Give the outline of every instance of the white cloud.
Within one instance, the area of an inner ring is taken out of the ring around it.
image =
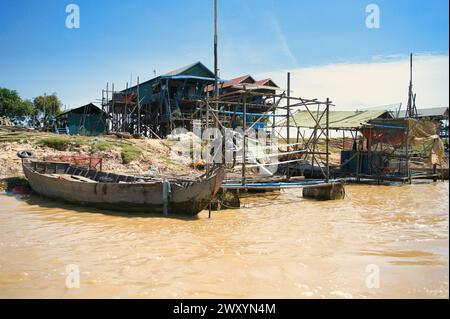
[[[276,37],[278,43],[283,53],[290,59],[292,63],[296,66],[298,65],[297,61],[290,48],[288,42],[284,33],[276,16],[272,14],[268,14],[270,22]]]
[[[328,97],[332,100],[338,110],[351,110],[403,102],[403,107],[407,101],[407,97],[409,81],[409,57],[396,56],[396,61],[385,61],[369,63],[344,63],[302,68],[291,70],[291,86],[293,95],[308,98],[316,98],[324,100]],[[449,55],[420,55],[414,57],[414,63],[413,78],[414,90],[417,95],[416,101],[418,108],[449,106]],[[286,71],[276,71],[257,75],[258,78],[271,77],[280,87],[286,87]]]

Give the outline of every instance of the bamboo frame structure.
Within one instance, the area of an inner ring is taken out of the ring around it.
[[[395,128],[389,121],[397,121],[400,119],[392,119],[372,120],[358,128],[351,130],[355,147],[353,154],[350,159],[347,159],[337,167],[332,168],[331,176],[335,177],[343,178],[350,182],[367,183],[375,182],[379,184],[386,182],[398,182],[411,184],[413,179],[437,179],[439,176],[434,166],[433,172],[423,172],[415,171],[412,167],[414,150],[409,142],[411,133],[413,129],[407,122],[407,117],[403,126],[398,126],[396,129],[402,137],[401,143],[394,147],[388,142],[381,142],[375,143],[372,139],[372,130],[378,127]],[[356,158],[356,171],[348,170],[344,168],[351,162],[353,158]],[[368,137],[361,134],[365,129],[368,133]],[[346,127],[340,130],[347,131]],[[387,167],[385,163],[390,163]]]
[[[242,89],[227,95],[205,99],[200,107],[202,111],[202,126],[208,130],[211,123],[217,123],[215,128],[219,129],[229,127],[230,117],[240,115],[242,119],[243,138],[242,151],[244,159],[240,165],[240,181],[242,185],[246,185],[247,169],[258,165],[250,165],[247,151],[249,139],[247,132],[266,118],[272,118],[272,125],[266,127],[266,131],[271,128],[270,134],[281,138],[285,143],[278,146],[286,149],[277,155],[287,156],[286,160],[277,162],[284,167],[285,180],[288,181],[293,174],[295,165],[302,163],[310,163],[311,177],[330,181],[329,148],[329,111],[332,104],[331,100],[321,101],[290,96],[286,91],[280,94],[275,93],[261,92],[243,85]],[[316,124],[311,135],[301,134],[293,116],[292,110],[301,108],[307,110]],[[296,143],[290,143],[290,128],[297,128],[297,138]],[[264,109],[263,113],[254,113],[248,112],[248,106]],[[286,119],[287,125],[279,126],[274,120],[279,117]],[[325,150],[321,151],[318,146],[320,138],[325,138]],[[287,133],[285,138],[278,129],[287,129]],[[247,102],[258,96],[261,102]],[[247,120],[251,117],[256,117],[250,125]],[[327,120],[324,125],[320,123],[324,116]],[[288,92],[290,88],[290,78],[288,74]],[[313,176],[316,170],[320,172],[317,176]],[[273,101],[268,105],[267,101]],[[293,126],[291,120],[295,121]]]
[[[219,129],[242,127],[243,131],[243,159],[240,164],[241,173],[240,177],[241,183],[245,184],[248,170],[256,166],[263,167],[267,164],[249,161],[250,152],[248,147],[249,139],[248,132],[253,129],[262,130],[273,138],[279,138],[282,142],[277,153],[280,157],[279,162],[280,168],[278,173],[284,174],[287,182],[293,176],[306,173],[302,167],[303,163],[309,165],[306,171],[310,171],[310,178],[330,180],[329,147],[329,113],[332,103],[330,99],[322,101],[300,97],[291,96],[291,82],[289,72],[287,78],[287,90],[276,88],[243,84],[235,86],[235,90],[224,94],[210,96],[209,92],[205,92],[205,97],[196,100],[196,109],[192,108],[190,113],[182,115],[181,122],[193,126],[194,121],[200,122],[202,129],[212,128]],[[151,128],[161,124],[160,119],[152,114],[151,106],[141,104],[142,97],[139,88],[140,83],[137,77],[136,90],[130,91],[128,82],[125,91],[116,92],[113,85],[106,84],[106,90],[102,90],[102,109],[109,114],[107,127],[109,132],[125,132],[151,137],[162,138]],[[311,134],[301,133],[293,115],[294,111],[305,109],[314,121],[315,125]],[[325,149],[319,149],[319,140],[325,139]],[[291,136],[291,129],[296,129],[297,134],[293,141]],[[276,120],[281,118],[285,120],[287,124],[282,126]],[[286,135],[282,134],[282,129],[286,129]],[[235,151],[233,158],[238,159]],[[325,117],[326,123],[320,123]],[[122,100],[118,102],[118,94]],[[210,168],[209,162],[206,169]]]

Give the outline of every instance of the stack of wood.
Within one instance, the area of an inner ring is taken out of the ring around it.
[[[14,126],[14,125],[9,118],[5,117],[0,117],[0,126]]]

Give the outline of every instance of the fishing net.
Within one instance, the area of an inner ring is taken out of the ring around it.
[[[380,143],[388,145],[396,149],[404,149],[407,143],[410,148],[418,145],[431,144],[428,155],[432,163],[435,164],[441,162],[445,157],[444,145],[438,134],[438,125],[432,121],[411,119],[396,119],[372,120],[362,128],[362,133],[365,138],[371,141],[372,145]]]
[[[79,166],[86,167],[92,169],[96,169],[101,170],[102,166],[102,158],[97,157],[79,156],[61,155],[63,156],[47,156],[43,158],[44,161],[51,162],[59,162],[68,163]]]

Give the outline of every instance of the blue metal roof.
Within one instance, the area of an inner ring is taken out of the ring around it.
[[[159,77],[162,79],[194,79],[208,81],[214,81],[214,78],[202,77],[198,76],[182,75],[163,75]]]
[[[176,80],[189,79],[214,82],[214,74],[206,67],[200,62],[197,62],[192,64],[176,70],[167,73],[143,82],[139,84],[139,86],[162,79],[171,79]],[[207,74],[211,74],[212,77],[205,77],[186,74],[179,74],[185,72],[186,72],[196,67],[198,67],[205,71]],[[128,88],[128,90],[133,90],[138,86],[135,85]],[[120,92],[124,92],[127,90],[125,89]]]
[[[191,75],[193,71],[196,72],[200,71],[205,74],[202,75],[209,75],[209,77],[214,78],[214,73],[210,70],[202,63],[199,61],[192,64],[183,67],[172,71],[162,75],[164,76],[185,75]]]

